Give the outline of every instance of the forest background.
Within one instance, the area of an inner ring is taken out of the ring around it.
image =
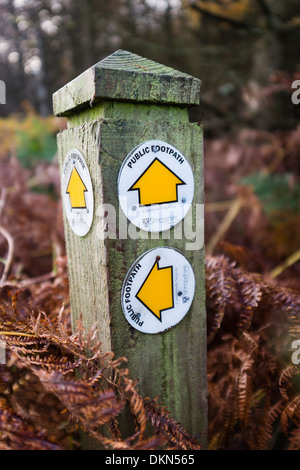
[[[208,331],[208,390],[209,412],[208,444],[210,449],[300,449],[300,387],[297,349],[300,345],[299,315],[300,311],[300,125],[300,60],[299,56],[300,6],[298,0],[85,0],[0,0],[0,78],[6,85],[6,103],[0,105],[0,228],[1,340],[8,350],[8,361],[0,366],[0,448],[33,449],[80,448],[79,431],[84,429],[105,448],[197,448],[196,437],[188,435],[163,407],[140,396],[121,359],[100,356],[91,338],[83,339],[81,326],[70,340],[68,288],[55,134],[66,125],[64,120],[52,117],[52,94],[76,76],[117,49],[125,49],[202,79],[201,105],[190,110],[190,119],[204,124],[204,134],[206,211],[205,217],[206,268]],[[118,427],[117,417],[127,402],[131,407],[135,430],[130,438],[124,439]],[[97,375],[100,360],[104,370],[115,373],[115,383],[105,381],[105,373]],[[153,435],[145,437],[145,425],[152,424]],[[80,370],[82,381],[74,379],[74,370]],[[86,355],[86,345],[95,355]]]

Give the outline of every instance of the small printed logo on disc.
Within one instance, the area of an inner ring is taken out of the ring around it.
[[[62,196],[63,204],[66,216],[72,230],[77,236],[83,236],[87,234],[91,227],[93,219],[93,212],[94,206],[92,184],[88,168],[83,155],[76,149],[72,149],[67,155],[63,164],[61,181],[62,187]]]
[[[163,231],[172,227],[185,217],[192,203],[194,191],[194,181],[193,172],[190,165],[185,157],[180,151],[170,144],[159,140],[150,140],[141,144],[131,151],[124,161],[120,170],[118,182],[118,192],[121,208],[129,220],[138,227],[146,231],[155,232]]]
[[[128,272],[123,284],[121,298],[123,311],[127,320],[133,327],[142,332],[152,334],[162,332],[172,327],[181,321],[191,307],[195,289],[195,279],[192,267],[185,257],[178,251],[172,248],[166,247],[160,247],[148,251],[137,259]]]

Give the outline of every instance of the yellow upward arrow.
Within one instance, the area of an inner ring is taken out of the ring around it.
[[[129,191],[135,190],[139,190],[139,204],[144,205],[159,204],[178,201],[177,186],[178,185],[186,184],[165,165],[161,161],[156,158],[147,168],[129,189]]]
[[[84,192],[88,191],[82,180],[75,166],[74,166],[71,173],[66,192],[70,195],[71,208],[86,208],[86,204]]]
[[[161,268],[158,267],[158,262],[157,260],[149,273],[143,284],[137,293],[136,296],[155,316],[159,321],[162,321],[161,316],[161,312],[164,310],[170,309],[174,307],[173,296],[173,289],[172,266]]]

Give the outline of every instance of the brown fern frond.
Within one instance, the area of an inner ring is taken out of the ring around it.
[[[271,429],[271,418],[268,414],[270,409],[278,403],[280,396],[278,384],[279,376],[278,364],[271,353],[262,341],[259,333],[248,333],[244,332],[239,339],[223,334],[221,343],[208,350],[209,432],[209,448],[230,448],[231,442],[230,435],[240,436],[249,449],[258,449],[266,445],[269,434],[264,435],[265,423],[270,422],[269,432]]]
[[[115,417],[111,417],[109,421],[109,427],[111,435],[114,441],[121,441],[122,439],[121,434],[117,420]]]
[[[247,423],[247,419],[250,406],[250,398],[252,393],[251,382],[251,377],[249,376],[249,372],[253,366],[254,360],[248,357],[243,364],[238,374],[237,379],[237,394],[239,413],[239,419],[246,427]]]
[[[152,426],[156,429],[158,433],[167,438],[170,443],[176,446],[180,449],[187,450],[199,450],[201,447],[197,440],[187,433],[183,426],[174,420],[161,404],[159,405],[153,401],[149,400],[145,400],[144,404],[147,416],[151,421]]]
[[[298,425],[298,427],[290,432],[289,435],[289,444],[287,448],[287,450],[299,450],[300,448],[300,425]]]
[[[166,437],[164,437],[160,435],[156,435],[151,437],[147,439],[145,439],[139,442],[132,447],[132,450],[155,450],[161,448],[162,448],[166,445],[167,441]]]
[[[300,394],[298,394],[286,405],[281,415],[281,426],[284,433],[288,436],[290,432],[290,430],[296,425],[298,428],[300,424]]]
[[[279,387],[281,395],[288,402],[290,398],[289,394],[288,389],[294,376],[300,373],[300,371],[299,367],[295,366],[289,366],[282,372],[279,381]]]
[[[143,439],[146,426],[147,418],[143,398],[137,393],[134,382],[128,378],[124,377],[125,386],[124,391],[129,397],[129,402],[134,419],[136,427],[136,431],[138,432],[138,438],[140,442]]]
[[[66,380],[62,374],[55,372],[48,373],[40,369],[35,372],[48,393],[54,393],[66,407],[76,421],[81,422],[83,427],[93,429],[106,423],[113,417],[117,416],[125,404],[117,400],[113,390],[108,390],[103,392],[95,390],[84,382],[77,380]]]
[[[240,337],[243,332],[248,330],[251,323],[254,310],[257,307],[262,295],[259,276],[248,273],[238,268],[224,256],[214,257],[210,256],[206,256],[206,285],[208,302],[212,303],[213,316],[208,318],[208,339],[209,343],[213,339],[223,320],[226,309],[230,306],[235,306],[236,322],[236,336]]]
[[[223,256],[212,256],[208,255],[206,258],[206,285],[208,317],[208,338],[210,342],[227,317],[231,318],[231,331],[236,337],[240,337],[243,332],[248,330],[252,323],[254,314],[259,310],[273,312],[273,322],[275,319],[275,314],[278,314],[294,324],[296,329],[299,324],[300,314],[300,295],[292,290],[267,281],[260,275],[255,273],[251,273],[235,266],[235,264]]]
[[[40,366],[46,370],[50,372],[59,372],[65,374],[72,372],[74,372],[77,367],[82,363],[83,359],[75,361],[68,360],[68,357],[63,357],[51,355],[47,355],[43,357],[39,355],[31,356],[27,354],[24,360],[31,366],[29,367],[36,366]]]
[[[284,401],[281,399],[273,406],[268,410],[263,424],[261,427],[261,432],[258,438],[258,450],[268,450],[271,441],[273,436],[273,432],[274,424],[279,418],[284,408]]]
[[[41,433],[37,433],[33,427],[26,424],[10,410],[6,409],[7,410],[0,409],[0,450],[3,444],[4,447],[16,450],[61,450],[59,446],[53,443],[47,441]]]
[[[239,304],[240,311],[237,323],[238,328],[237,329],[236,336],[239,338],[242,334],[244,332],[248,331],[253,317],[254,311],[262,297],[262,292],[259,283],[253,276],[246,275],[240,269],[236,269],[234,273],[234,277],[236,280],[236,284],[237,296]]]
[[[207,341],[210,343],[214,337],[217,331],[220,327],[225,313],[226,306],[230,300],[234,288],[232,278],[228,274],[229,270],[235,265],[232,262],[231,264],[223,257],[218,257],[206,256],[205,262],[206,264],[206,288],[208,299],[212,301],[214,305],[213,312],[213,316],[208,318],[209,324],[209,328]]]

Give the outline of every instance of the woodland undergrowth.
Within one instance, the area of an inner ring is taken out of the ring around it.
[[[1,184],[0,189],[0,291],[0,344],[6,348],[6,363],[0,366],[0,449],[35,450],[81,449],[82,434],[88,435],[104,449],[199,449],[198,436],[191,436],[170,414],[157,398],[151,399],[140,395],[137,383],[131,378],[125,358],[114,357],[113,353],[102,353],[97,338],[97,326],[85,332],[82,323],[78,323],[76,331],[71,331],[67,271],[62,222],[57,164],[42,162],[31,168],[23,168],[15,156],[0,159]],[[206,286],[208,354],[207,360],[209,427],[207,436],[209,449],[300,449],[300,368],[291,362],[292,342],[299,335],[300,287],[285,277],[270,276],[270,259],[281,260],[283,251],[263,258],[260,251],[252,249],[259,236],[264,247],[271,225],[262,215],[262,205],[257,196],[242,189],[239,198],[251,202],[247,206],[243,203],[234,208],[235,222],[229,212],[220,225],[215,224],[215,213],[208,214],[211,253],[206,254]],[[238,244],[234,237],[229,241],[224,234],[237,233],[243,223],[244,227],[260,219],[260,225],[247,248]],[[133,424],[131,436],[123,436],[118,417],[129,410]],[[238,166],[239,156],[231,150],[231,158],[225,159],[231,173],[233,156]],[[207,175],[209,195],[210,174],[208,167]]]

